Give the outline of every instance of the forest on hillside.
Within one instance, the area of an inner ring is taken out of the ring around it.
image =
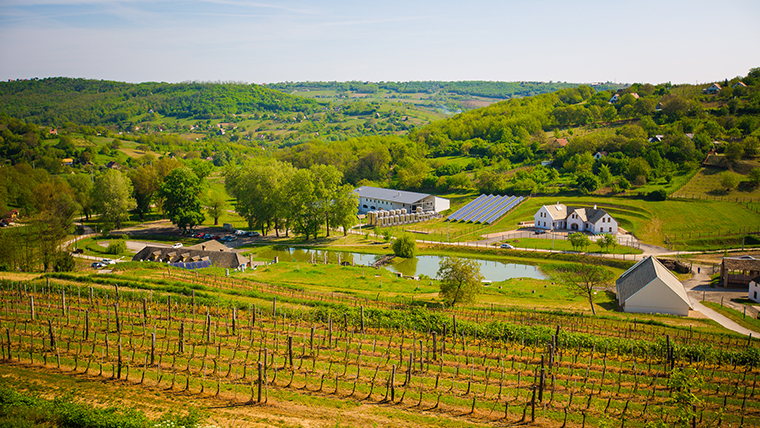
[[[111,81],[77,79],[59,77],[46,79],[0,82],[0,110],[8,115],[41,125],[60,126],[68,122],[80,125],[94,125],[124,126],[136,116],[155,113],[172,117],[201,119],[222,118],[228,115],[247,113],[310,112],[317,110],[320,106],[317,102],[299,97],[295,97],[252,84],[191,82],[174,84],[153,82],[134,84]]]
[[[363,135],[347,138],[320,138],[331,119],[317,113],[288,116],[289,126],[299,123],[318,129],[308,141],[277,144],[264,142],[255,132],[241,139],[235,122],[192,121],[192,134],[185,125],[157,131],[149,126],[124,135],[113,122],[95,126],[66,122],[56,129],[35,123],[48,115],[54,124],[64,120],[47,109],[26,113],[18,109],[36,99],[45,100],[46,90],[34,91],[50,82],[30,82],[30,92],[11,96],[5,87],[0,126],[0,211],[18,207],[33,226],[24,242],[48,242],[50,232],[61,238],[77,211],[87,215],[101,211],[104,221],[113,225],[129,211],[142,218],[156,211],[168,216],[166,184],[173,171],[184,171],[181,176],[205,203],[196,200],[193,211],[223,199],[225,195],[200,195],[204,180],[213,170],[227,178],[227,192],[241,200],[250,190],[234,177],[253,177],[257,174],[276,175],[261,165],[276,166],[279,172],[317,188],[328,179],[334,189],[365,185],[445,193],[474,191],[504,194],[596,193],[665,198],[694,175],[708,154],[718,155],[725,170],[726,186],[760,187],[760,167],[745,168],[740,174],[730,171],[742,162],[752,166],[760,153],[760,68],[754,68],[747,76],[717,83],[719,90],[706,94],[707,86],[634,84],[620,91],[599,91],[584,85],[540,95],[510,99],[393,135]],[[176,99],[159,90],[167,104],[153,103],[159,95],[125,91],[153,86],[110,84],[81,87],[82,96],[69,81],[58,89],[58,96],[78,100],[67,106],[65,118],[93,115],[92,106],[74,107],[89,96],[99,99],[103,118],[131,108],[153,108],[182,115],[212,104],[219,109],[240,107],[243,93],[250,95],[250,107],[282,105],[307,110],[319,104],[264,88],[252,90],[222,84],[197,93],[188,86],[175,87]],[[251,226],[262,227],[288,218],[264,219],[247,215]],[[101,196],[108,194],[122,202],[115,215]],[[46,266],[53,263],[54,255],[40,243]],[[213,97],[233,93],[242,96],[216,103]],[[208,101],[180,108],[181,101],[195,98]],[[315,235],[315,222],[300,228],[311,236]],[[401,115],[396,111],[384,110],[390,119]],[[68,225],[51,222],[52,218],[68,220]],[[253,96],[259,89],[265,96]],[[99,98],[98,87],[106,94]]]

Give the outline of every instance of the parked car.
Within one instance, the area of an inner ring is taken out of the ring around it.
[[[516,248],[512,245],[508,243],[504,243],[500,245],[500,248],[505,249],[512,249]]]
[[[93,262],[91,266],[94,268],[98,269],[103,267],[104,265],[100,262]]]
[[[235,235],[245,235],[247,232],[243,230],[236,230],[235,233]]]
[[[172,245],[173,250],[174,249],[178,249],[183,247],[183,244],[181,243],[176,243]]]
[[[534,233],[535,234],[539,235],[541,234],[545,234],[546,232],[545,230],[541,229],[536,229]]]
[[[110,259],[105,258],[100,262],[104,265],[106,265],[115,264],[116,262]]]
[[[260,236],[260,233],[256,231],[251,231],[253,232],[248,232],[248,236],[251,237],[256,237]]]
[[[211,239],[212,237],[212,235],[208,234],[204,234],[202,238],[205,239]]]
[[[236,241],[237,239],[237,237],[233,235],[231,235],[224,238],[227,238],[227,241],[232,242],[232,241]]]

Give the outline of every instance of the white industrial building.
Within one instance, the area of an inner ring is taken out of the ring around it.
[[[419,207],[424,212],[431,212],[439,213],[450,208],[450,200],[429,194],[365,186],[354,189],[359,197],[358,213],[363,214],[373,211],[378,211],[405,210],[405,212],[414,213],[418,212]]]

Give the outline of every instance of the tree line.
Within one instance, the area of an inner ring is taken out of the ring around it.
[[[260,230],[264,236],[273,229],[278,237],[283,229],[286,237],[291,229],[296,233],[304,235],[307,240],[311,237],[316,238],[323,224],[329,237],[331,227],[342,227],[345,234],[355,223],[359,197],[354,192],[353,186],[343,183],[343,175],[335,166],[315,164],[307,168],[296,168],[286,162],[263,158],[247,160],[241,167],[228,169],[225,174],[225,187],[230,194],[236,198],[236,211],[247,220],[250,227]]]

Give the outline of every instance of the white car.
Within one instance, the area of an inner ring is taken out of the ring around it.
[[[104,259],[100,262],[104,265],[116,264],[117,263],[113,260],[109,259]]]
[[[178,249],[183,247],[183,244],[181,243],[176,243],[172,245],[173,250],[174,249]]]

